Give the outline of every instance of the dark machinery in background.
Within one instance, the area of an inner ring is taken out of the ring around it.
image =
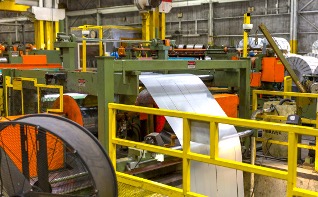
[[[115,173],[110,160],[102,147],[89,131],[75,123],[63,118],[52,115],[45,115],[31,115],[20,118],[13,121],[4,122],[0,124],[0,155],[1,175],[0,179],[1,189],[1,195],[8,196],[76,196],[117,196],[117,183]]]

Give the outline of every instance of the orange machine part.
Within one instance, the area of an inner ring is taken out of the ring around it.
[[[237,95],[233,94],[216,94],[214,95],[213,95],[216,100],[221,107],[224,111],[228,117],[238,118],[238,111],[239,99]]]
[[[237,56],[233,56],[232,55],[231,60],[239,60],[239,57]]]
[[[4,50],[5,52],[5,46],[0,44],[0,52],[1,54]]]
[[[22,173],[22,158],[20,125],[16,125],[14,126],[9,126],[2,130],[0,134],[0,146],[6,153]],[[51,171],[60,169],[64,167],[64,148],[63,143],[60,139],[53,135],[49,133],[46,134],[47,142],[48,169]],[[24,145],[28,152],[29,170],[30,177],[37,177],[37,144],[36,135],[37,131],[32,127],[25,127],[24,131],[27,136],[27,143]]]
[[[284,67],[282,63],[277,59],[274,57],[264,57],[262,60],[262,76],[261,80],[264,82],[278,82],[280,83],[284,81]]]
[[[24,116],[25,115],[15,115],[17,116],[12,116],[0,117],[0,123],[4,122],[11,121]]]
[[[121,45],[118,49],[118,55],[121,56],[125,56],[126,55],[125,48],[122,46]]]
[[[260,87],[261,85],[261,79],[262,73],[260,72],[254,72],[250,74],[250,86],[253,87]]]
[[[72,97],[67,95],[63,95],[63,114],[69,119],[77,123],[82,126],[83,126],[83,119],[82,114],[79,107],[77,103]],[[60,106],[60,98],[58,98],[54,101],[52,109],[53,108],[59,108]]]
[[[60,64],[18,64],[2,63],[4,64],[0,64],[0,69],[18,69],[22,70],[37,69],[61,69],[62,67],[62,65]]]
[[[45,55],[21,55],[23,64],[47,64],[47,56]]]

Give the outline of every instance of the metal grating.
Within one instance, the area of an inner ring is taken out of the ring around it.
[[[132,186],[124,183],[118,182],[118,196],[121,197],[156,197],[167,197],[167,196],[160,194],[149,191],[141,188]]]
[[[40,192],[44,192],[56,194],[70,194],[78,196],[91,196],[96,193],[93,181],[86,167],[74,149],[65,143],[59,138],[51,133],[37,126],[22,124],[12,124],[1,129],[0,134],[0,153],[1,173],[0,177],[1,181],[1,193],[8,196],[21,195],[31,190]]]

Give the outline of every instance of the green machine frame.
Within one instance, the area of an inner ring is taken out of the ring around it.
[[[4,69],[2,72],[5,80],[5,76],[37,78],[39,83],[64,85],[64,92],[75,92],[98,96],[98,138],[108,153],[108,103],[115,103],[115,95],[137,96],[139,92],[139,73],[148,71],[159,72],[164,74],[175,73],[209,74],[214,76],[213,86],[234,87],[238,87],[239,99],[239,117],[244,118],[250,118],[250,60],[222,60],[200,61],[186,61],[182,60],[178,61],[160,60],[145,60],[141,61],[135,60],[116,60],[112,57],[97,57],[97,72],[82,72],[66,70],[56,71],[32,70],[22,70]],[[48,78],[53,79],[48,82]],[[4,91],[6,89],[4,82]]]

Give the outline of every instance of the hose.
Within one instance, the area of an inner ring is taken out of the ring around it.
[[[262,109],[258,109],[256,110],[252,113],[251,118],[252,120],[256,120],[257,115],[265,113],[264,112],[264,110]]]
[[[292,100],[287,98],[285,99],[280,100],[279,105],[283,105],[286,101],[291,102],[292,102]]]

